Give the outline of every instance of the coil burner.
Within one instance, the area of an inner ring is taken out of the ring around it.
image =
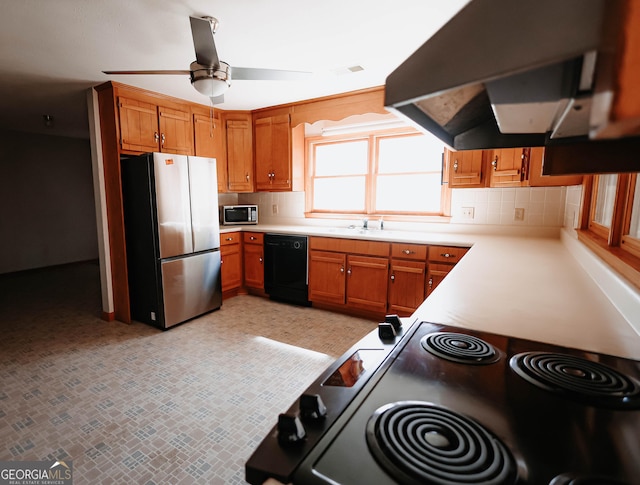
[[[402,483],[443,485],[458,484],[482,484],[486,485],[513,484],[518,476],[515,461],[505,445],[482,426],[473,420],[455,412],[426,402],[416,401],[402,401],[385,405],[377,410],[368,420],[366,432],[367,443],[375,458],[389,474]]]
[[[513,356],[510,361],[511,368],[521,377],[540,388],[591,405],[613,409],[640,409],[640,385],[637,381],[606,365],[571,355],[542,352],[525,352]]]
[[[493,346],[481,339],[471,335],[447,332],[435,332],[427,335],[422,338],[421,343],[422,347],[432,354],[444,359],[460,363],[476,365],[480,365],[493,363],[499,360],[499,354]]]

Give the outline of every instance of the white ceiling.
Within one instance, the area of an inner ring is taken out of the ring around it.
[[[386,77],[392,71],[470,0],[320,0],[314,1],[276,0],[1,0],[0,33],[0,128],[75,137],[88,137],[86,91],[89,87],[112,80],[204,104],[210,102],[192,87],[187,76],[106,76],[102,70],[187,69],[195,58],[189,21],[189,15],[214,15],[220,23],[215,39],[220,58],[232,66],[299,70],[317,73],[311,80],[294,82],[270,81],[234,81],[219,108],[248,110],[369,87],[383,85]],[[45,113],[55,117],[55,127],[45,129],[42,117]],[[356,64],[364,71],[348,74],[334,74]]]

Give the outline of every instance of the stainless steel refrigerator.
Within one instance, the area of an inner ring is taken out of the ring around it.
[[[216,159],[159,153],[150,153],[138,157],[123,159],[121,163],[127,261],[131,314],[133,319],[165,329],[220,307],[222,302],[220,267],[220,242],[218,213]]]

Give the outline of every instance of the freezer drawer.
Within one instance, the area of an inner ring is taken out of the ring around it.
[[[216,251],[202,253],[168,261],[163,261],[161,265],[162,281],[162,293],[164,305],[164,328],[167,328],[220,307],[222,302],[221,291],[220,264],[220,252]]]

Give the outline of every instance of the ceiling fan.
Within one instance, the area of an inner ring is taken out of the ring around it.
[[[214,40],[214,36],[219,23],[215,17],[196,17],[190,16],[190,22],[196,57],[196,61],[192,62],[189,70],[147,70],[125,71],[103,71],[104,74],[113,75],[146,75],[150,74],[189,75],[191,83],[198,92],[211,98],[212,103],[216,104],[224,102],[224,93],[231,85],[232,78],[239,80],[301,80],[309,77],[313,74],[309,72],[254,68],[232,67],[225,62],[219,60]]]

